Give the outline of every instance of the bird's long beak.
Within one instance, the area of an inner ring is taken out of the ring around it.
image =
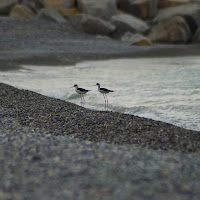
[[[75,87],[73,86],[71,87],[69,88],[71,88]]]

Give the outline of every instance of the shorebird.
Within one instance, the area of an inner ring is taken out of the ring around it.
[[[108,110],[108,101],[107,94],[111,92],[115,92],[113,91],[105,88],[101,88],[99,83],[96,83],[96,84],[98,87],[98,91],[103,94],[105,102],[105,111],[107,107],[107,112]]]
[[[91,90],[82,89],[84,88],[79,88],[77,84],[74,84],[73,88],[74,87],[76,92],[79,94],[80,94],[81,102],[81,106],[84,110],[84,106],[85,100],[83,95],[90,91]]]

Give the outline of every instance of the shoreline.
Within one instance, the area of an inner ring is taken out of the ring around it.
[[[157,150],[171,150],[185,153],[196,152],[200,152],[200,132],[181,128],[171,124],[146,118],[138,117],[137,116],[113,112],[95,111],[87,109],[82,113],[80,106],[61,100],[41,95],[32,91],[24,90],[20,90],[11,86],[0,83],[1,93],[1,106],[8,113],[8,117],[14,117],[23,126],[31,127],[36,129],[40,128],[48,134],[56,135],[71,135],[76,138],[97,142],[102,142],[118,144],[135,144],[139,146]]]
[[[157,58],[168,57],[191,56],[200,56],[200,45],[156,45],[151,47],[132,46],[128,52],[120,52],[108,53],[91,53],[93,52],[88,53],[84,53],[84,48],[81,52],[74,54],[72,49],[72,53],[62,53],[58,54],[54,52],[49,55],[44,53],[44,55],[32,55],[30,52],[30,55],[26,55],[26,52],[24,52],[24,56],[14,58],[10,58],[6,55],[4,58],[0,58],[0,71],[13,70],[20,69],[22,65],[39,65],[46,66],[44,65],[53,66],[57,66],[66,65],[64,66],[74,65],[77,63],[87,61],[96,61],[113,59],[146,58]],[[131,47],[127,44],[122,44],[129,48]],[[0,56],[1,54],[3,52],[0,52]]]

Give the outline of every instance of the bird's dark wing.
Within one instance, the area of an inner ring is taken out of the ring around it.
[[[83,88],[78,88],[79,91],[84,92],[89,92],[91,90],[87,90]]]
[[[102,88],[100,89],[106,92],[115,92],[106,88]]]

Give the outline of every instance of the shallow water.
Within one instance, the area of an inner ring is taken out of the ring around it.
[[[104,61],[83,62],[73,66],[47,67],[49,66],[23,66],[23,70],[4,72],[0,74],[1,81],[19,88],[32,90],[42,94],[72,102],[80,105],[80,97],[72,87],[75,83],[81,87],[92,90],[85,95],[85,107],[100,110],[104,110],[104,100],[102,94],[98,93],[96,83],[99,82],[103,86],[116,92],[108,94],[109,104],[109,110],[122,112],[150,118],[167,122],[186,128],[200,131],[200,57],[177,57],[175,58],[149,58],[127,59],[119,59]]]

